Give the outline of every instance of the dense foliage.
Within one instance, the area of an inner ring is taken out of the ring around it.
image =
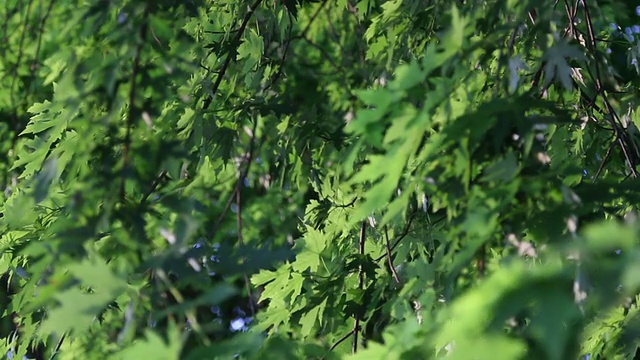
[[[640,156],[640,4],[629,1],[456,0],[198,0],[180,1],[84,0],[4,0],[0,10],[0,185],[4,191],[0,199],[0,336],[7,357],[47,359],[229,359],[579,359],[634,359],[640,345],[640,315],[636,301],[640,288],[640,224],[638,219]]]

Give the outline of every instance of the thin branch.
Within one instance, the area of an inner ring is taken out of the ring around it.
[[[34,77],[39,62],[39,58],[41,47],[44,30],[45,25],[48,19],[54,3],[54,0],[50,0],[49,4],[42,19],[40,23],[40,27],[38,35],[36,50],[34,57],[33,63],[30,69],[32,78]],[[30,88],[25,97],[28,101],[29,96],[33,91],[35,87],[36,82],[33,82]]]
[[[61,347],[66,337],[67,333],[66,332],[61,335],[61,336],[53,350],[52,350],[49,360],[53,360],[59,353]]]
[[[512,33],[508,42],[508,54],[511,56],[513,54],[515,43],[516,38],[520,27],[516,25]]]
[[[478,252],[478,256],[476,260],[476,268],[478,272],[479,278],[480,278],[484,277],[486,265],[486,246],[484,243],[480,248]]]
[[[241,39],[248,24],[254,13],[261,4],[262,0],[256,0],[252,6],[249,9],[242,22],[238,30],[237,34],[232,43],[230,49],[224,62],[221,68],[214,84],[211,90],[211,94],[205,99],[202,109],[207,110],[211,104],[220,86],[229,65],[236,50],[239,45]]]
[[[357,201],[357,197],[346,204],[338,204],[331,202],[331,208],[328,210],[327,215],[331,214],[334,210],[341,208],[345,208],[352,207],[355,203]]]
[[[122,176],[120,187],[120,195],[121,201],[125,201],[125,193],[126,173],[127,173],[130,161],[131,131],[136,110],[135,103],[135,98],[137,86],[136,80],[140,66],[141,52],[145,42],[148,25],[147,21],[149,14],[149,4],[145,7],[142,24],[140,30],[140,42],[137,46],[133,62],[133,66],[130,83],[131,81],[129,96],[129,106],[126,124],[126,133],[124,143],[123,157]]]
[[[311,27],[318,17],[328,2],[328,0],[324,0],[318,7],[311,17],[306,27],[302,31],[302,32],[294,36],[291,36],[293,26],[293,22],[291,18],[291,14],[289,13],[290,26],[288,29],[288,38],[285,47],[284,53],[280,60],[280,62],[277,73],[273,77],[269,84],[265,86],[264,90],[270,89],[273,85],[280,77],[282,75],[284,63],[290,49],[290,43],[296,40],[304,40],[310,45],[319,50],[322,56],[339,72],[343,75],[344,86],[347,92],[351,95],[353,95],[351,90],[349,88],[346,76],[342,68],[338,65],[327,51],[307,37],[307,33],[309,32]],[[338,43],[338,46],[344,51],[342,45]],[[331,27],[333,25],[329,23]]]
[[[595,79],[596,87],[596,91],[601,97],[611,117],[609,120],[614,130],[616,137],[631,173],[635,179],[638,175],[638,174],[635,168],[637,163],[636,158],[638,156],[632,157],[629,151],[628,145],[625,141],[626,137],[622,132],[620,128],[620,120],[615,110],[611,104],[602,85],[600,70],[597,63],[595,67],[596,75]],[[597,47],[597,43],[589,10],[587,3],[587,0],[582,0],[587,28],[589,41],[588,44],[590,50],[595,51]]]
[[[205,30],[204,33],[218,35],[225,35],[228,33],[237,32],[240,30],[238,29],[232,29],[228,31],[215,31]]]
[[[346,51],[343,46],[340,40],[340,35],[339,37],[338,33],[335,28],[331,18],[331,14],[328,8],[324,10],[327,18],[327,22],[329,26],[330,32],[333,36],[335,41],[335,43],[340,49],[343,54],[347,52]]]
[[[226,216],[236,195],[237,187],[234,187],[234,189],[222,211],[213,227],[213,229],[212,234],[216,234],[217,230]]]
[[[388,226],[386,225],[385,224],[384,229],[386,254],[388,262],[389,268],[393,276],[393,277],[397,284],[401,284],[401,281],[394,266],[392,257],[390,244],[388,234]]]
[[[354,354],[357,352],[358,344],[358,335],[360,328],[360,316],[357,311],[354,317],[355,317],[355,321],[353,331],[352,329],[353,335],[352,351]],[[359,241],[359,253],[363,258],[365,251],[366,227],[366,221],[362,221],[361,226]],[[364,272],[361,264],[358,271],[358,289],[363,292],[364,284]]]
[[[232,193],[229,198],[222,212],[213,227],[212,233],[210,237],[213,237],[217,231],[219,227],[224,220],[230,208],[233,201],[236,197],[236,194],[240,189],[250,169],[251,164],[253,160],[255,149],[256,139],[255,134],[257,126],[257,119],[253,126],[251,139],[250,141],[249,148],[245,156],[246,160],[246,166],[244,170],[240,175]]]
[[[159,184],[166,175],[168,173],[164,170],[163,169],[157,177],[156,177],[151,185],[150,189],[145,193],[140,202],[140,204],[141,204],[145,203],[151,194],[155,191]]]
[[[239,185],[235,192],[236,196],[236,203],[237,209],[236,213],[238,241],[239,245],[244,245],[242,230],[243,226],[242,221],[242,206],[241,193]],[[249,278],[245,272],[244,277],[246,289],[249,300],[249,306],[252,316],[256,317],[255,316],[256,312],[253,295]],[[244,178],[239,178],[239,183],[244,182]],[[247,259],[243,257],[243,263]],[[252,135],[255,136],[255,134]]]
[[[186,301],[179,290],[173,285],[163,269],[156,269],[155,273],[158,278],[166,285],[169,291],[177,302],[178,304],[182,304]],[[205,345],[210,345],[211,341],[204,332],[197,319],[196,314],[193,309],[188,309],[185,314],[188,320],[191,327],[199,336]]]
[[[290,12],[288,12],[289,26],[287,31],[288,31],[287,39],[285,45],[282,57],[281,57],[277,72],[271,79],[269,83],[265,87],[263,91],[265,91],[272,87],[279,79],[283,72],[284,65],[291,43],[293,39],[291,35],[293,28],[293,20],[292,16]]]
[[[595,173],[593,181],[595,182],[603,170],[611,154],[612,150],[616,143],[616,141],[613,141],[608,148],[608,149],[601,163],[598,168],[596,173]]]
[[[336,347],[347,339],[353,334],[354,330],[353,329],[339,339],[330,347],[330,351],[333,351]]]
[[[10,87],[10,99],[12,108],[16,108],[15,100],[15,96],[14,89],[16,81],[18,78],[18,72],[24,53],[24,43],[26,36],[28,32],[27,29],[29,25],[29,18],[33,1],[30,0],[27,4],[26,12],[25,16],[24,27],[20,38],[18,52],[16,62],[13,70],[13,74]]]
[[[318,8],[312,16],[309,21],[307,25],[303,31],[301,36],[306,36],[306,35],[310,29],[313,23],[316,19],[324,7],[328,2],[328,0],[324,0],[319,6]]]
[[[390,246],[389,251],[392,251],[398,246],[402,239],[403,239],[408,235],[410,228],[415,216],[415,211],[414,211],[409,218],[409,219],[405,225],[400,235],[394,240],[394,245]],[[384,254],[375,259],[376,263],[377,262],[383,259],[386,255],[387,254]]]
[[[250,170],[255,151],[256,141],[256,133],[258,122],[257,118],[254,123],[250,136],[251,136],[248,150],[245,156],[246,165],[244,169],[240,171],[239,176],[233,191],[228,200],[222,212],[214,225],[211,237],[213,237],[228,213],[228,212],[235,197],[237,208],[236,217],[238,240],[239,245],[243,245],[244,243],[242,232],[243,227],[242,218],[242,207],[241,188]],[[249,277],[244,273],[244,279],[247,293],[249,300],[249,308],[253,317],[256,314],[255,301]]]
[[[301,39],[305,40],[308,44],[317,49],[318,49],[325,58],[331,65],[339,71],[343,70],[342,69],[335,61],[327,51],[319,45],[315,43],[305,36],[306,37],[301,37]]]

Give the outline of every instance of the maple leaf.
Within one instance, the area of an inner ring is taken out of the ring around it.
[[[584,60],[585,58],[583,53],[575,46],[571,45],[565,41],[559,41],[547,50],[542,60],[545,62],[544,68],[545,80],[544,85],[545,89],[554,79],[558,79],[565,89],[569,91],[573,91],[572,70],[570,65],[568,64],[567,59],[571,59]]]

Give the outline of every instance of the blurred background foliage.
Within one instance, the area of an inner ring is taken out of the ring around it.
[[[57,359],[230,359],[412,359],[634,359],[640,345],[637,298],[640,287],[639,204],[640,2],[598,1],[239,0],[141,1],[5,0],[0,9],[0,249],[0,339],[8,358]]]

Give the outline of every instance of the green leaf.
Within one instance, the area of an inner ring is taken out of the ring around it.
[[[243,68],[243,72],[248,72],[260,63],[260,60],[264,51],[264,42],[262,38],[258,34],[255,30],[252,29],[247,32],[247,36],[242,44],[238,48],[238,60],[244,59],[245,63]]]
[[[292,264],[292,268],[297,271],[305,271],[308,269],[311,271],[317,271],[321,263],[321,254],[328,242],[327,235],[310,227],[307,227],[307,231],[303,239],[298,240],[295,248],[302,248],[296,257],[296,261]]]
[[[411,88],[425,81],[425,75],[419,66],[417,62],[410,62],[409,64],[405,64],[401,65],[396,69],[395,76],[394,80],[390,82],[389,87],[390,89],[399,90],[406,90]]]
[[[144,340],[135,342],[134,344],[119,353],[119,358],[129,360],[145,358],[149,357],[160,360],[179,360],[182,348],[182,336],[176,325],[171,322],[168,331],[166,341],[155,332],[148,330],[146,332],[146,337]]]
[[[573,59],[581,61],[586,59],[584,55],[576,46],[571,45],[566,41],[562,40],[558,40],[553,46],[546,50],[544,57],[545,64],[544,69],[545,79],[544,86],[547,86],[554,80],[558,79],[565,89],[569,91],[573,89],[572,71],[566,59]]]
[[[519,168],[517,161],[516,156],[513,152],[508,152],[504,158],[492,164],[486,168],[484,177],[483,178],[487,181],[502,181],[506,182],[511,180],[518,174]]]
[[[301,333],[303,337],[307,337],[311,335],[317,323],[321,321],[325,308],[327,304],[327,298],[321,304],[313,308],[307,312],[303,315],[300,321],[301,329]]]
[[[58,159],[55,157],[51,157],[45,161],[41,170],[35,175],[34,180],[35,184],[34,189],[34,193],[35,203],[37,204],[43,201],[47,196],[49,192],[50,187],[52,183],[56,178],[58,173]]]

